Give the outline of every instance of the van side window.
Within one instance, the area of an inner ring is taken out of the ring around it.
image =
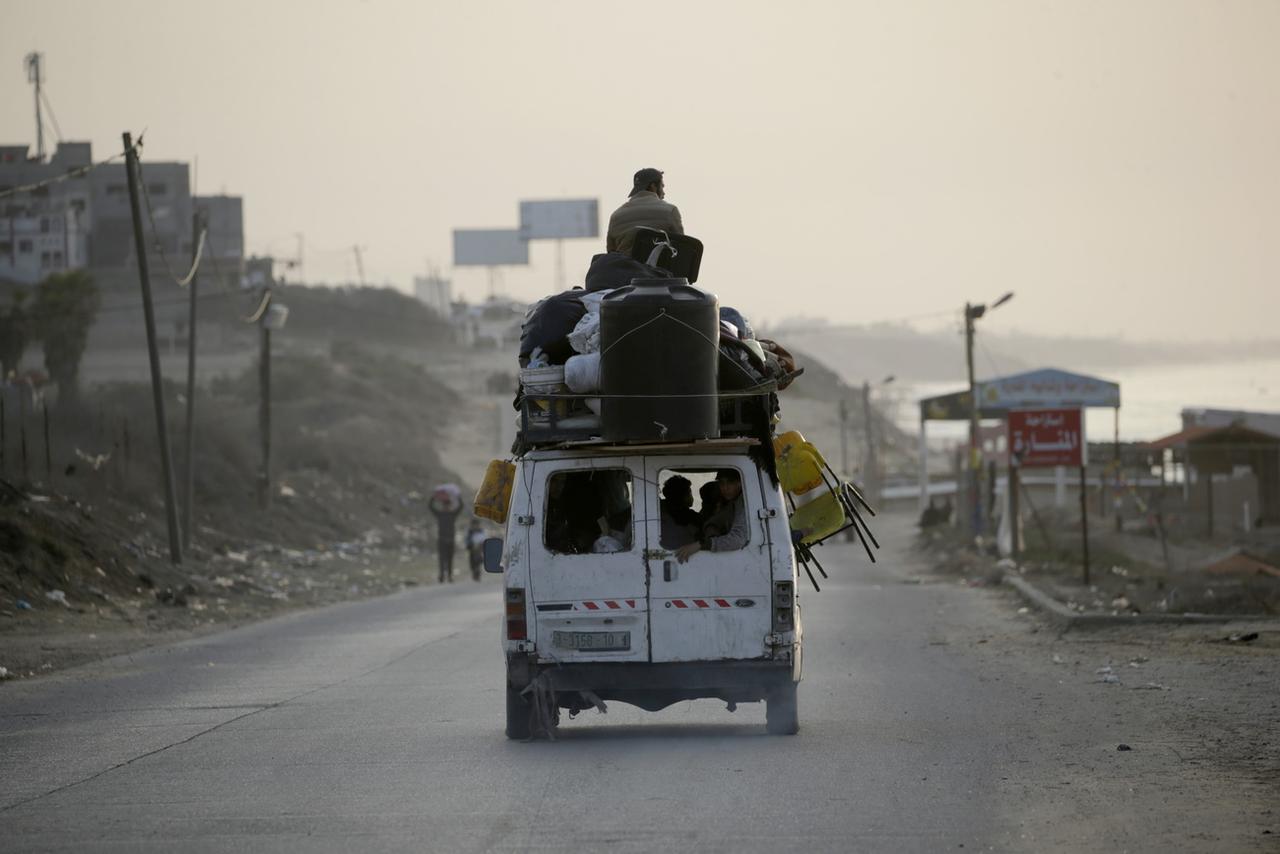
[[[701,469],[662,469],[659,474],[660,545],[666,549],[676,549],[693,542],[700,542],[710,546],[711,551],[735,551],[744,548],[751,538],[742,491],[744,478],[739,469]]]
[[[632,479],[627,469],[558,471],[549,477],[547,488],[547,505],[544,517],[544,543],[549,552],[562,554],[598,554],[631,551],[633,546]]]

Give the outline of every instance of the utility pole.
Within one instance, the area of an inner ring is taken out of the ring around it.
[[[983,531],[983,522],[980,483],[981,475],[981,451],[979,441],[979,422],[980,404],[977,393],[974,363],[974,349],[975,321],[983,317],[989,308],[984,304],[972,304],[967,302],[964,309],[965,329],[966,359],[970,405],[969,430],[968,501],[969,505],[971,534],[976,536]],[[1004,294],[989,307],[994,310],[1010,300],[1015,294],[1011,291]]]
[[[358,245],[353,245],[353,249],[355,260],[359,281],[362,287],[366,285],[365,275],[362,258],[362,248]]]
[[[261,507],[265,510],[270,507],[272,498],[271,469],[271,330],[283,328],[288,316],[288,309],[284,304],[270,300],[270,289],[266,294],[269,303],[260,320],[261,349],[260,354],[260,424],[262,451],[262,466],[259,484],[259,499]]]
[[[981,504],[979,490],[979,469],[981,457],[978,438],[979,428],[979,402],[977,398],[974,362],[974,320],[985,312],[985,305],[974,306],[967,302],[965,306],[965,337],[968,390],[970,403],[968,464],[966,468],[967,505],[969,513],[971,534],[976,535],[981,532]]]
[[[260,321],[260,360],[259,369],[260,391],[260,410],[259,415],[262,458],[259,485],[259,503],[263,510],[269,509],[271,502],[271,478],[270,474],[271,438],[270,382],[271,376],[270,364],[271,352],[271,331],[265,311]]]
[[[872,409],[871,408],[871,387],[869,381],[864,381],[862,388],[862,397],[866,451],[866,458],[864,479],[868,486],[868,490],[873,500],[879,502],[879,481]]]
[[[197,306],[198,272],[193,272],[189,285],[188,351],[186,399],[184,494],[182,533],[183,549],[190,550],[193,524],[195,407],[195,395],[197,340]],[[201,216],[199,211],[193,211],[192,226],[192,261],[194,265],[200,241],[201,227]]]
[[[39,162],[43,163],[45,159],[45,151],[41,105],[42,67],[42,54],[35,52],[30,52],[25,59],[28,75],[28,81],[34,85],[34,94],[37,140],[37,158]]]
[[[850,474],[848,456],[848,408],[847,399],[842,396],[838,403],[838,412],[840,428],[841,458],[841,475],[848,478]]]
[[[122,136],[126,159],[127,179],[141,288],[154,404],[157,426],[157,436],[160,447],[171,560],[175,565],[182,562],[182,549],[180,540],[172,465],[164,407],[161,372],[157,344],[145,238],[143,229],[138,184],[137,152],[133,146],[130,133],[125,132]]]

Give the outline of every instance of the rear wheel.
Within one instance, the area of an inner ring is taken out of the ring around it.
[[[506,688],[506,726],[505,731],[507,738],[515,740],[528,740],[531,736],[531,724],[533,707],[518,690],[513,688],[508,684]]]
[[[766,700],[766,729],[770,734],[781,735],[792,735],[797,733],[799,729],[797,695],[797,683],[790,683],[772,692]]]

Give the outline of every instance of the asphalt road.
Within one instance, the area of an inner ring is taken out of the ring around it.
[[[1264,850],[1280,829],[1275,772],[1195,752],[1197,722],[1182,707],[1206,692],[1199,669],[1170,660],[1162,679],[1181,673],[1185,691],[1138,691],[1096,681],[1093,671],[1107,641],[1053,637],[1003,593],[927,578],[907,547],[908,526],[899,518],[880,525],[887,541],[883,562],[873,568],[848,548],[827,549],[832,579],[821,594],[805,593],[806,673],[800,691],[801,733],[788,738],[765,735],[763,707],[700,701],[652,714],[618,704],[563,722],[556,742],[514,743],[504,739],[498,580],[491,578],[303,613],[0,688],[0,850],[645,851]],[[1050,664],[1050,650],[1081,658],[1076,666]]]

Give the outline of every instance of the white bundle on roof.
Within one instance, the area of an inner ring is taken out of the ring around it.
[[[582,317],[568,336],[569,345],[577,352],[581,354],[595,353],[599,351],[600,302],[611,290],[604,290],[585,294],[581,299],[582,303],[586,309],[586,314]]]

